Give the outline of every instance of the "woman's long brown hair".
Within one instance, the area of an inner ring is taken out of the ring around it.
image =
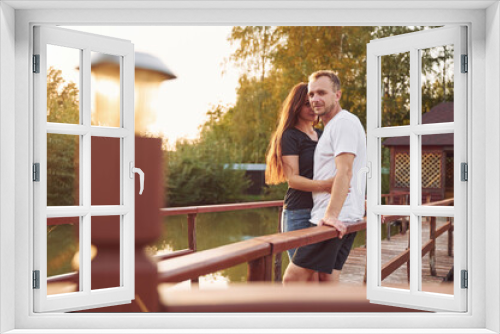
[[[272,136],[269,146],[266,158],[266,165],[267,163],[265,174],[266,183],[270,185],[282,183],[287,181],[284,173],[282,159],[282,137],[285,130],[295,127],[298,116],[307,99],[307,83],[299,83],[292,88],[289,94],[283,103],[281,110],[281,114],[278,126],[275,132]]]

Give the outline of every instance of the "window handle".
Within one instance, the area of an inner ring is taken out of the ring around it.
[[[134,163],[130,161],[129,166],[129,171],[130,171],[129,175],[132,180],[134,177],[134,173],[135,173],[139,174],[140,180],[140,189],[139,194],[142,195],[144,188],[144,183],[145,175],[143,171],[139,168],[134,167]]]
[[[363,191],[361,188],[361,181],[364,174],[367,174],[368,178],[371,178],[371,162],[368,162],[366,167],[362,167],[358,172],[357,177],[357,188],[358,192],[360,195],[364,195],[363,192]]]

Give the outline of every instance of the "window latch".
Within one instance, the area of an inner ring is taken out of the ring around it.
[[[139,194],[142,195],[144,188],[144,183],[145,175],[143,171],[139,168],[135,168],[134,165],[135,164],[131,161],[129,164],[129,176],[132,180],[134,177],[134,173],[135,173],[139,174],[140,180],[140,189]]]
[[[360,195],[364,195],[363,190],[361,186],[362,180],[364,174],[367,174],[367,177],[370,178],[372,177],[371,172],[371,162],[368,162],[366,167],[362,167],[358,172],[357,177],[357,188],[358,192]]]

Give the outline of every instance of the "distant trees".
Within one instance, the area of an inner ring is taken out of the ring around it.
[[[191,143],[184,142],[181,147],[185,151],[190,144],[195,151],[214,146],[225,153],[218,153],[233,162],[250,163],[264,163],[269,140],[276,127],[282,102],[292,87],[299,82],[307,82],[309,74],[320,69],[333,69],[341,79],[343,93],[340,106],[357,115],[366,127],[366,47],[370,40],[423,30],[425,28],[416,26],[380,27],[336,27],[330,26],[278,27],[238,26],[233,28],[228,40],[238,47],[229,59],[243,70],[237,90],[237,103],[231,107],[218,106],[207,113],[208,120],[202,127],[201,136],[198,141]],[[409,54],[404,53],[382,57],[383,111],[383,124],[389,126],[409,124],[409,91],[410,87],[409,68]],[[440,50],[422,50],[422,73],[435,79],[431,81],[424,81],[422,85],[422,106],[424,113],[440,102],[453,100],[453,76],[442,75],[445,68],[452,66],[453,55],[450,46]],[[177,177],[171,173],[170,179]]]
[[[201,136],[199,140],[192,142],[181,140],[177,141],[175,151],[166,152],[168,163],[168,172],[165,179],[166,183],[165,191],[169,206],[182,206],[198,204],[209,204],[233,202],[239,200],[248,187],[249,182],[245,176],[245,171],[232,169],[232,163],[241,159],[241,154],[236,150],[236,146],[225,140],[224,134],[227,130],[227,124],[222,121],[223,112],[221,107],[216,107],[207,113],[209,119],[201,129]]]

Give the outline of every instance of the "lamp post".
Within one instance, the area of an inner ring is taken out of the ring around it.
[[[166,67],[162,61],[156,57],[146,53],[135,52],[135,94],[134,98],[135,102],[135,134],[143,136],[148,132],[149,127],[155,123],[157,114],[159,110],[159,90],[162,82],[176,78],[172,71]],[[119,57],[105,54],[98,54],[94,53],[92,60],[92,94],[93,98],[92,105],[92,125],[112,126],[117,127],[120,125],[120,61]]]
[[[161,233],[162,224],[159,210],[163,203],[162,155],[160,138],[145,138],[148,128],[156,122],[159,89],[162,81],[177,78],[158,58],[144,53],[136,53],[135,82],[135,165],[141,168],[146,175],[143,195],[138,194],[138,180],[136,180],[135,209],[135,299],[131,304],[95,309],[91,312],[158,312],[157,271],[156,263],[144,253],[144,247],[156,240]],[[111,55],[99,54],[92,58],[92,102],[91,125],[97,126],[119,127],[121,95],[120,82],[120,58]],[[92,260],[91,273],[92,289],[99,289],[117,287],[120,283],[120,217],[104,216],[96,218],[92,225],[91,243],[97,250],[96,257]],[[120,162],[121,156],[120,138],[92,137],[92,154],[91,158],[92,172],[91,190],[92,205],[120,205]]]

